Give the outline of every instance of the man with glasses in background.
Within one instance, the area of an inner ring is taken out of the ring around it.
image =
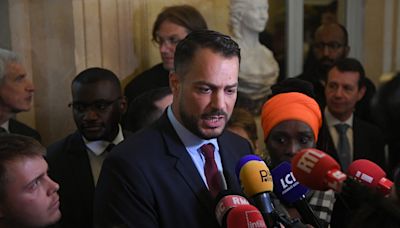
[[[173,69],[175,48],[179,41],[186,37],[187,34],[193,31],[207,29],[207,25],[205,20],[198,10],[191,6],[187,5],[178,5],[174,6],[166,7],[158,16],[153,26],[152,37],[153,40],[158,46],[162,62],[136,76],[133,80],[129,82],[125,88],[125,95],[128,100],[128,105],[136,97],[146,91],[162,87],[169,87],[169,72]]]
[[[126,109],[126,101],[122,94],[121,85],[116,75],[112,72],[106,69],[98,68],[89,68],[78,74],[72,82],[72,103],[68,105],[73,109],[73,116],[78,130],[50,146],[48,150],[49,173],[52,178],[59,183],[61,187],[59,192],[60,198],[62,217],[60,223],[61,227],[93,227],[92,222],[92,208],[94,191],[103,161],[113,146],[121,142],[127,136],[128,132],[123,132],[119,123],[122,115]]]
[[[325,85],[328,72],[335,63],[339,60],[346,58],[349,54],[350,48],[348,44],[348,33],[346,29],[343,25],[335,23],[330,23],[319,26],[314,34],[314,42],[310,51],[309,59],[307,59],[304,68],[304,72],[297,77],[310,82],[314,85],[315,98],[323,111],[326,105],[325,92]],[[366,78],[366,92],[364,97],[357,103],[356,108],[355,115],[364,120],[371,121],[370,104],[372,98],[376,90],[375,86],[370,79]]]

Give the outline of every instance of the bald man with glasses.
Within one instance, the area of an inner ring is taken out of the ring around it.
[[[335,23],[330,23],[319,26],[314,34],[314,40],[311,48],[309,57],[305,64],[304,71],[301,75],[297,76],[300,79],[311,82],[314,86],[315,98],[322,110],[326,107],[325,86],[328,72],[337,61],[346,58],[350,51],[350,47],[348,43],[348,31],[343,25]],[[366,78],[366,92],[363,98],[356,104],[355,115],[360,118],[368,122],[372,121],[370,106],[372,98],[376,90],[375,86],[370,79]]]

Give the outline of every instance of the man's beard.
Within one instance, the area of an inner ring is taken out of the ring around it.
[[[221,110],[212,110],[211,112],[202,114],[198,119],[194,116],[188,115],[184,110],[182,102],[180,105],[180,110],[179,110],[182,123],[189,131],[201,138],[206,140],[218,137],[220,136],[225,128],[226,124],[228,120],[228,116],[227,113]],[[206,135],[201,131],[199,126],[198,125],[199,119],[203,119],[208,117],[209,116],[214,116],[216,115],[223,115],[225,119],[225,125],[219,134]]]

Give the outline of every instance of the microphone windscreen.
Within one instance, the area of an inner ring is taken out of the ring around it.
[[[366,186],[371,188],[376,189],[385,194],[389,194],[392,187],[394,183],[387,179],[386,178],[386,174],[383,169],[373,162],[365,159],[360,159],[353,162],[348,168],[348,175],[354,179],[360,182]]]
[[[226,223],[226,227],[229,228],[265,228],[267,227],[263,218],[259,210],[255,207],[251,205],[241,205],[239,206],[234,208],[228,213]]]
[[[263,161],[259,156],[255,155],[245,155],[247,156],[243,156],[237,163],[236,168],[235,166],[235,170],[237,177],[238,179],[239,177],[240,171],[244,164],[246,164],[248,162],[253,160],[258,161]]]
[[[300,183],[312,189],[324,191],[330,189],[338,190],[339,186],[336,186],[338,182],[342,182],[346,179],[346,175],[340,171],[340,166],[332,157],[325,153],[321,151],[314,148],[307,148],[299,151],[292,159],[292,170],[295,177]]]
[[[220,225],[221,226],[222,226],[224,218],[228,211],[235,207],[239,206],[240,205],[248,205],[250,204],[246,198],[238,194],[236,194],[229,190],[225,190],[218,194],[219,195],[215,198],[217,203],[215,207],[215,215],[217,220]]]
[[[350,164],[347,174],[357,180],[370,187],[376,187],[378,184],[379,180],[386,176],[386,174],[379,166],[372,162],[368,160],[364,159],[359,159]]]
[[[273,191],[273,183],[271,174],[267,166],[264,161],[260,161],[252,160],[243,165],[239,173],[239,178],[243,188],[243,192],[249,197],[252,197],[260,193],[270,192]]]
[[[303,198],[305,194],[309,191],[309,189],[297,181],[292,172],[290,163],[285,161],[273,169],[271,171],[274,187],[274,192],[278,198],[286,202],[291,204]]]

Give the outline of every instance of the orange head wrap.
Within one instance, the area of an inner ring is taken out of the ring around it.
[[[264,134],[264,139],[267,138],[272,128],[283,121],[290,120],[297,120],[305,122],[312,129],[314,133],[315,141],[317,141],[318,137],[319,128],[321,127],[322,123],[321,111],[316,101],[310,97],[304,94],[296,92],[290,92],[288,93],[283,93],[275,95],[266,102],[264,104],[262,108],[261,118],[261,122]]]

